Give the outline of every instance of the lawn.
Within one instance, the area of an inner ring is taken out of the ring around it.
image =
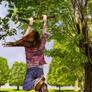
[[[34,90],[30,91],[23,91],[21,88],[19,91],[15,89],[0,89],[0,92],[36,92]],[[49,89],[49,92],[59,92],[59,90],[55,89]],[[71,90],[60,90],[60,92],[76,92],[72,90]],[[76,91],[78,92],[79,92],[81,91]]]

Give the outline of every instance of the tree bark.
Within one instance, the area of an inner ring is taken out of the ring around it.
[[[84,72],[82,72],[82,75],[81,86],[80,92],[83,92],[84,90],[84,83],[83,78],[84,80]]]
[[[19,90],[19,86],[17,86],[17,90]]]
[[[60,85],[59,87],[59,92],[60,92]]]
[[[76,81],[75,80],[74,91],[78,91],[78,77]]]
[[[92,92],[92,55],[91,57],[92,53],[92,44],[89,48],[88,37],[88,21],[86,17],[88,14],[88,0],[71,0],[72,6],[73,6],[74,16],[74,20],[76,21],[74,21],[76,28],[78,34],[82,34],[83,36],[83,37],[79,42],[79,46],[81,54],[82,52],[86,57],[87,55],[88,60],[87,64],[86,62],[84,66],[85,72],[85,87],[84,92]]]
[[[85,87],[84,92],[92,92],[92,64],[90,63],[86,63],[85,68]]]
[[[82,52],[86,57],[87,55],[88,60],[87,64],[86,62],[84,67],[85,71],[85,87],[84,92],[92,92],[92,61],[91,63],[92,59],[91,60],[92,55],[91,57],[92,54],[91,51],[92,53],[92,47],[91,49],[92,45],[91,47],[89,47],[88,38],[88,25],[87,21],[89,21],[84,17],[87,16],[87,8],[88,0],[85,0],[84,3],[85,1],[85,5],[83,5],[83,1],[84,0],[78,0],[78,3],[76,0],[72,0],[72,3],[74,11],[75,23],[77,31],[78,34],[82,34],[84,36],[79,42],[79,46],[81,54]],[[78,23],[79,20],[80,22],[81,27],[77,25]],[[78,13],[75,12],[79,11],[78,12]]]

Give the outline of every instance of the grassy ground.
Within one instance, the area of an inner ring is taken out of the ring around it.
[[[36,92],[34,90],[30,91],[24,91],[20,89],[19,91],[15,89],[0,89],[0,92]],[[59,90],[55,89],[49,89],[49,92],[59,92]],[[60,90],[60,92],[76,92],[72,90],[71,90]],[[81,91],[76,91],[78,92],[79,92]]]
[[[67,89],[61,90],[60,91],[56,89],[49,89],[49,92],[76,92],[76,91],[70,90],[65,90]],[[81,92],[79,91],[77,91],[77,92]]]

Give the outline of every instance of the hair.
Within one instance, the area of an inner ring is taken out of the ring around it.
[[[32,47],[32,48],[36,47],[34,48],[39,48],[41,43],[40,35],[39,32],[35,31],[33,31],[31,32],[27,35],[22,38],[23,39],[18,40],[15,42],[7,42],[3,45],[8,46],[22,46],[30,48]]]
[[[31,31],[33,32],[29,33],[29,38],[28,38],[31,43],[30,42],[30,47],[34,47],[39,48],[40,47],[41,41],[39,32],[35,31]]]

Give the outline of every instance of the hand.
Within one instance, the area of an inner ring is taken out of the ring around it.
[[[33,23],[33,18],[31,18],[33,17],[29,18],[29,25],[32,25]]]
[[[43,21],[47,21],[47,16],[45,15],[43,15]]]

